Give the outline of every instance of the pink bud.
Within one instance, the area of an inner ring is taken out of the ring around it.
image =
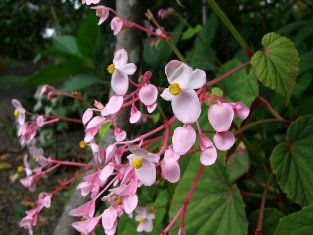
[[[235,137],[233,133],[229,131],[224,131],[226,132],[217,132],[214,136],[213,140],[215,145],[217,149],[224,151],[225,151],[231,148],[235,142]]]
[[[136,123],[140,120],[142,113],[137,109],[135,105],[132,105],[131,109],[129,122],[132,123],[130,124]]]
[[[189,125],[190,126],[183,127],[179,127],[174,130],[174,133],[172,138],[173,146],[173,150],[177,153],[182,155],[188,152],[196,141],[196,133],[194,129]]]
[[[220,104],[215,104],[211,106],[208,112],[208,118],[210,123],[214,129],[215,131],[220,132],[226,131],[230,129],[234,116],[234,112],[232,106],[226,103],[218,103]]]
[[[238,102],[236,103],[230,103],[230,104],[234,110],[236,116],[237,116],[242,120],[244,120],[249,116],[250,110],[245,104]]]
[[[116,35],[122,30],[123,25],[123,21],[122,19],[118,17],[114,17],[111,21],[111,28],[115,36]]]
[[[147,106],[151,105],[155,103],[157,99],[158,92],[157,87],[151,84],[147,84],[149,85],[144,85],[139,91],[139,96],[140,100],[143,104]]]

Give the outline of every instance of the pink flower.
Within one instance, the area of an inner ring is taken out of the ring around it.
[[[154,214],[148,213],[148,210],[145,208],[137,208],[136,211],[136,215],[135,220],[139,222],[139,224],[137,227],[137,231],[140,232],[151,232],[153,229],[153,219],[155,218]]]
[[[139,121],[142,115],[142,113],[138,110],[134,104],[133,104],[131,108],[130,117],[129,121],[131,124],[136,123]]]
[[[114,114],[118,112],[121,108],[123,104],[123,97],[121,96],[112,96],[109,100],[105,107],[102,109],[101,114],[103,116],[113,115]]]
[[[113,74],[112,75],[111,86],[115,93],[122,96],[126,94],[128,89],[129,82],[128,81],[128,75],[133,75],[136,71],[137,68],[135,64],[131,63],[127,63],[128,59],[128,55],[125,49],[118,49],[114,54],[113,64],[109,65],[107,69],[109,73]]]
[[[249,116],[250,110],[245,104],[238,102],[236,103],[229,103],[232,107],[234,111],[236,116],[237,116],[242,120],[244,120]]]
[[[208,118],[210,123],[214,129],[215,131],[219,132],[228,131],[230,128],[234,117],[234,113],[233,109],[231,105],[227,103],[223,103],[219,102],[218,104],[215,104],[210,107],[208,113]]]
[[[102,6],[91,7],[92,10],[93,8],[96,12],[96,16],[100,18],[98,24],[99,25],[100,25],[108,18],[109,14],[109,9],[107,7],[100,5]],[[95,0],[99,2],[101,1],[97,0]]]
[[[200,161],[202,164],[207,166],[210,165],[214,164],[217,158],[217,152],[215,147],[211,141],[204,135],[201,135],[200,138],[200,148],[202,152],[201,153],[200,157]]]
[[[81,190],[81,195],[84,197],[91,193],[91,198],[96,198],[94,197],[98,194],[100,187],[106,182],[101,180],[100,181],[99,174],[100,176],[100,171],[98,171],[96,172],[91,174],[84,177],[84,182],[79,183],[77,187],[78,190]]]
[[[27,177],[20,180],[20,182],[24,187],[28,188],[29,191],[32,192],[36,191],[36,186],[41,177],[41,173],[42,169],[41,167],[37,167],[39,168],[35,168],[32,172],[32,170],[26,168],[25,171],[27,175]]]
[[[83,125],[86,125],[90,120],[93,116],[93,110],[90,108],[88,108],[83,114],[82,119]]]
[[[147,186],[150,186],[155,183],[156,179],[156,168],[155,163],[157,163],[158,162],[160,157],[157,155],[140,148],[134,147],[129,146],[130,150],[132,153],[127,157],[129,161],[131,166],[135,169],[135,172],[137,176],[141,183]]]
[[[102,225],[105,231],[105,234],[107,235],[111,235],[115,234],[117,225],[117,211],[112,207],[107,208],[109,209],[104,210],[104,211],[101,216],[102,218]]]
[[[85,135],[84,140],[86,143],[90,143],[94,138],[98,132],[102,124],[106,123],[108,121],[105,117],[95,116],[95,117],[91,119],[86,127],[85,131]]]
[[[110,25],[112,30],[114,34],[115,35],[116,35],[122,30],[123,26],[123,20],[120,18],[116,16],[117,17],[115,17],[111,20],[111,24]]]
[[[213,138],[214,143],[217,149],[224,151],[225,151],[231,148],[235,142],[235,138],[234,134],[230,131],[227,131],[223,132],[219,132],[215,133],[214,137]]]
[[[156,107],[157,104],[156,103],[158,92],[157,87],[151,84],[147,84],[149,85],[145,85],[139,89],[139,98],[142,103],[147,107],[149,113],[152,113]]]
[[[115,127],[114,129],[114,133],[116,141],[123,141],[126,137],[127,135],[126,131],[119,129],[121,128]]]
[[[12,104],[15,108],[14,112],[14,116],[16,117],[19,124],[20,125],[24,124],[25,122],[25,112],[26,112],[22,105],[18,100],[14,99],[12,100]]]
[[[95,229],[100,220],[101,216],[97,216],[83,221],[79,221],[72,223],[72,225],[75,229],[81,233],[88,235]]]
[[[179,120],[184,123],[188,124],[193,123],[198,119],[201,113],[201,105],[197,93],[193,90],[200,88],[205,85],[206,79],[206,75],[204,71],[198,69],[194,70],[190,67],[182,62],[177,60],[171,60],[165,67],[165,73],[170,84],[171,85],[162,92],[161,97],[166,100],[171,101],[172,108],[175,116]]]
[[[182,155],[187,153],[191,148],[195,142],[196,140],[196,133],[194,129],[189,125],[185,127],[177,127],[174,131],[172,139],[173,145],[173,150],[177,153]]]
[[[69,215],[73,216],[82,217],[87,218],[85,219],[92,218],[95,212],[95,200],[91,200],[89,201],[77,208],[73,209],[69,212]]]
[[[39,213],[38,208],[36,208],[26,211],[26,215],[21,221],[19,224],[19,226],[25,229],[28,229],[29,235],[32,235],[33,233],[33,228],[37,223],[37,218]]]
[[[174,152],[172,145],[170,148],[165,151],[164,157],[161,163],[161,168],[162,172],[161,176],[165,179],[172,183],[175,183],[179,181],[180,177],[180,167],[178,163],[180,156],[178,153]]]

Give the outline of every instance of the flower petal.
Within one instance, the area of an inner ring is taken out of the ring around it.
[[[146,186],[150,186],[154,184],[156,180],[156,169],[155,164],[148,161],[144,159],[142,159],[142,167],[138,169],[135,169],[136,174],[141,183],[145,185]]]
[[[123,206],[126,213],[128,214],[132,213],[137,206],[138,202],[138,198],[137,195],[131,195],[133,196],[124,197],[123,200]]]
[[[173,162],[168,164],[163,161],[162,161],[161,165],[162,173],[162,177],[172,183],[175,183],[179,181],[180,177],[180,168],[178,163],[177,162]]]
[[[95,210],[95,200],[91,200],[89,201],[77,208],[73,209],[69,212],[69,215],[79,217],[89,218],[93,217]]]
[[[165,151],[164,155],[164,159],[163,159],[165,163],[170,164],[168,163],[177,162],[179,160],[180,156],[178,153],[174,152],[172,145],[170,148]]]
[[[181,88],[185,88],[185,87],[188,82],[190,75],[192,71],[192,68],[180,61],[176,60],[171,60],[165,67],[165,73],[170,84],[177,83],[179,84]]]
[[[118,17],[114,17],[111,21],[110,25],[112,30],[115,36],[116,35],[122,30],[123,25],[123,21],[122,19]]]
[[[188,89],[198,89],[204,86],[206,82],[206,74],[203,70],[197,69],[195,69],[191,74],[185,88]]]
[[[186,126],[188,127],[179,127],[174,130],[174,133],[172,138],[173,146],[173,150],[177,153],[182,155],[183,154],[187,153],[191,148],[192,147],[196,140],[196,133],[194,129],[190,126]]]
[[[200,102],[196,93],[194,90],[183,90],[181,93],[172,100],[172,108],[175,115],[178,120],[186,124],[194,123],[199,117],[201,113],[201,107]]]
[[[123,97],[121,96],[112,96],[109,101],[105,107],[106,110],[108,114],[114,114],[120,110],[123,104]]]
[[[103,228],[108,229],[114,228],[113,227],[117,218],[117,214],[116,210],[111,207],[107,208],[109,209],[104,210],[104,212],[102,214],[102,222]]]
[[[230,104],[224,103],[218,103],[220,104],[215,104],[211,106],[208,112],[208,118],[210,123],[214,129],[215,131],[220,132],[228,131],[230,128],[234,117],[234,113],[233,109]]]
[[[157,99],[158,92],[157,87],[151,84],[147,84],[149,85],[144,85],[139,91],[139,98],[142,103],[147,106],[151,105],[155,103]]]
[[[170,101],[171,101],[176,97],[170,93],[168,88],[167,88],[165,89],[164,90],[160,96],[165,100]]]
[[[82,221],[80,221],[72,223],[72,225],[75,229],[81,233],[88,234],[89,234],[94,230],[100,219],[100,216],[92,218]]]
[[[118,71],[120,70],[116,70],[112,75],[111,86],[115,93],[122,96],[126,94],[128,89],[129,84],[128,79],[127,73],[126,75],[125,73]]]
[[[229,131],[225,131],[227,132],[218,132],[214,135],[213,140],[215,145],[217,149],[224,151],[225,151],[231,148],[235,142],[235,137],[233,133]]]
[[[132,75],[136,72],[137,68],[137,66],[133,63],[129,63],[127,64],[126,64],[122,66],[117,70],[119,70],[128,75]]]
[[[93,113],[92,109],[88,108],[84,113],[82,117],[83,126],[84,124],[85,126],[87,122],[90,121],[91,117],[92,119]]]
[[[157,107],[157,103],[154,103],[154,104],[147,106],[147,109],[148,113],[152,113],[156,108]]]
[[[140,120],[142,113],[137,109],[135,105],[133,105],[131,109],[129,121],[131,124],[136,123]]]
[[[246,105],[240,102],[236,102],[238,103],[230,103],[230,104],[233,108],[236,116],[237,116],[242,120],[244,120],[249,116],[250,110]]]
[[[119,68],[127,63],[128,59],[128,55],[125,49],[119,49],[115,51],[114,55],[113,64],[114,64],[116,68]]]
[[[214,164],[217,158],[217,152],[215,147],[213,145],[212,147],[205,150],[201,153],[200,157],[200,161],[202,164],[207,166],[210,165]]]

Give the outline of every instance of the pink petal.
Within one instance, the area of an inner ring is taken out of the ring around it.
[[[92,218],[86,220],[72,223],[72,225],[75,229],[81,233],[88,234],[89,234],[94,230],[100,219],[100,216]]]
[[[214,146],[210,139],[204,135],[201,135],[200,138],[200,147],[201,151],[205,151],[206,149],[211,147]]]
[[[214,129],[215,131],[220,132],[226,131],[230,129],[234,116],[234,112],[232,106],[226,103],[218,103],[220,104],[215,104],[211,106],[208,112],[208,118],[210,123]]]
[[[114,114],[120,110],[123,104],[123,97],[121,96],[112,96],[109,101],[105,107],[106,110],[108,114]]]
[[[122,186],[115,188],[111,189],[110,191],[115,194],[119,196],[125,197],[126,196],[131,196],[135,194],[136,194],[137,189],[138,185],[138,183],[136,179],[132,179],[130,183],[124,186]]]
[[[84,137],[84,142],[88,143],[92,141],[94,138],[94,137],[91,133],[87,131]]]
[[[128,59],[128,55],[125,49],[119,49],[115,51],[114,55],[113,64],[114,64],[116,68],[119,68],[127,63]]]
[[[177,153],[182,155],[188,152],[196,141],[196,133],[194,129],[190,126],[186,126],[188,127],[177,127],[174,131],[174,133],[172,138],[173,146],[173,150]]]
[[[119,71],[120,70],[116,70],[112,75],[111,86],[115,93],[122,96],[126,94],[128,89],[129,84],[128,80],[128,76],[124,73]]]
[[[116,127],[114,130],[114,133],[116,141],[122,141],[126,138],[127,134],[126,131],[122,130],[121,129]]]
[[[123,26],[123,21],[122,19],[118,17],[114,17],[111,21],[111,24],[110,25],[112,30],[115,36],[116,35],[121,31],[121,30]]]
[[[186,86],[186,88],[191,89],[198,89],[204,86],[206,82],[206,74],[203,70],[197,69],[195,69],[191,74],[189,78],[188,82]]]
[[[82,121],[85,126],[87,122],[90,121],[91,117],[92,119],[93,113],[92,109],[87,109],[84,113],[82,117]]]
[[[102,222],[103,228],[108,229],[114,228],[113,227],[117,218],[117,214],[116,210],[111,207],[107,209],[102,213]]]
[[[147,106],[151,105],[155,103],[157,99],[158,92],[157,87],[151,84],[147,84],[149,85],[144,85],[139,91],[139,98],[142,103]]]
[[[69,212],[69,215],[79,217],[89,218],[93,217],[95,210],[95,200],[91,200],[77,208],[73,209]]]
[[[129,120],[131,124],[136,123],[140,120],[142,113],[137,109],[135,105],[133,105],[131,109],[130,118]]]
[[[97,4],[101,1],[99,0],[85,0],[85,2],[87,5],[96,4]]]
[[[173,162],[168,164],[163,161],[162,161],[161,165],[162,173],[162,177],[172,183],[175,183],[179,181],[180,177],[180,168],[178,163],[177,162]]]
[[[230,103],[230,104],[233,108],[236,116],[237,116],[242,120],[244,120],[249,116],[250,110],[245,104],[238,102],[236,103]]]
[[[101,171],[99,175],[99,179],[100,179],[102,183],[105,183],[107,180],[112,174],[114,170],[114,166],[111,162],[111,164],[106,165]]]
[[[194,90],[182,90],[182,92],[172,100],[172,108],[175,115],[178,120],[186,124],[188,124],[196,122],[199,117],[201,113],[201,107],[200,102],[196,93]]]
[[[129,155],[128,158],[128,159],[132,159],[134,154],[141,157],[151,162],[157,163],[159,161],[160,157],[159,155],[149,152],[147,150],[137,147],[138,146],[128,145],[129,149],[133,154]]]
[[[165,73],[170,84],[177,83],[179,84],[181,88],[185,88],[185,87],[188,82],[190,75],[192,71],[192,68],[180,61],[176,60],[171,60],[165,67]]]
[[[132,75],[136,72],[137,68],[135,64],[133,63],[130,63],[126,64],[122,66],[119,68],[117,69],[124,73],[128,75]]]
[[[168,88],[164,89],[165,90],[161,93],[160,97],[161,96],[164,100],[171,101],[173,100],[175,96],[170,93]]]
[[[148,113],[152,113],[156,108],[157,107],[157,103],[154,103],[154,104],[147,106],[147,109]]]
[[[145,185],[146,186],[150,186],[154,184],[156,180],[156,169],[155,164],[143,159],[142,162],[142,167],[138,169],[135,169],[136,174],[141,183]]]
[[[23,107],[19,101],[15,99],[12,100],[12,105],[17,109],[23,109]]]
[[[38,115],[40,116],[37,116],[36,121],[36,125],[37,123],[38,127],[40,127],[44,125],[44,117],[42,115]]]
[[[96,117],[92,118],[86,127],[86,130],[96,127],[98,127],[102,125],[106,120],[106,118],[99,116],[94,116]]]
[[[215,145],[217,149],[224,151],[225,151],[231,148],[235,142],[235,137],[233,133],[229,131],[224,131],[226,132],[217,132],[214,136],[213,140]]]
[[[115,144],[112,144],[108,146],[106,150],[106,163],[111,161],[115,155],[117,150],[117,148]]]
[[[217,158],[217,152],[215,147],[214,146],[212,147],[207,149],[202,152],[200,156],[200,161],[202,164],[207,166],[210,165],[214,164]]]
[[[137,206],[138,202],[138,198],[137,195],[133,195],[133,196],[124,197],[123,200],[123,206],[126,213],[129,214],[133,212]]]
[[[174,152],[172,145],[170,148],[165,151],[164,155],[164,159],[163,159],[166,164],[173,163],[173,162],[177,162],[179,160],[180,156],[178,153]]]

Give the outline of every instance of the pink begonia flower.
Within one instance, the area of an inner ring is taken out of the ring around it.
[[[238,103],[229,103],[232,107],[234,111],[236,116],[237,116],[242,120],[244,120],[249,116],[250,110],[246,105],[240,102],[236,102]]]
[[[106,118],[98,116],[95,116],[95,117],[91,119],[86,127],[85,131],[85,135],[84,140],[86,143],[90,143],[94,138],[94,137],[98,132],[102,124],[103,124],[108,121]]]
[[[18,131],[18,135],[20,142],[21,145],[29,144],[34,138],[36,134],[38,128],[43,126],[44,124],[44,119],[42,115],[38,116],[37,116],[35,121],[27,122],[19,126]]]
[[[200,161],[202,164],[207,166],[210,165],[214,164],[217,158],[217,152],[215,147],[211,141],[204,135],[201,135],[200,138],[200,148],[202,152],[201,153],[200,157]]]
[[[156,109],[157,105],[157,103],[154,103],[154,104],[147,106],[147,110],[150,114],[151,113]]]
[[[146,186],[150,186],[155,183],[156,179],[156,168],[155,164],[158,163],[160,156],[157,155],[140,148],[129,146],[129,148],[132,153],[127,157],[129,161],[131,166],[135,169],[135,172],[140,182]]]
[[[90,9],[94,9],[96,12],[96,16],[100,18],[99,19],[98,25],[100,25],[108,18],[109,14],[109,9],[106,7],[101,5],[101,6],[90,7],[92,8]]]
[[[112,174],[114,170],[114,164],[112,163],[107,164],[100,172],[99,177],[99,178],[102,182],[106,182],[107,180]]]
[[[81,233],[88,235],[95,230],[96,227],[100,220],[101,216],[97,216],[97,217],[90,218],[86,220],[80,221],[79,221],[72,223],[72,227],[73,227],[78,231]]]
[[[117,17],[114,17],[111,21],[110,25],[114,35],[116,35],[122,30],[123,26],[123,20],[119,17],[115,16]]]
[[[224,151],[225,151],[231,148],[235,142],[235,138],[234,134],[230,131],[227,131],[223,132],[219,132],[215,133],[214,137],[213,138],[214,143],[217,149]]]
[[[101,216],[102,218],[102,225],[105,231],[105,234],[107,235],[111,235],[115,234],[117,225],[117,215],[118,217],[116,210],[112,207],[107,208],[109,209],[104,210],[104,211]]]
[[[195,142],[196,140],[196,133],[193,127],[189,125],[185,127],[177,127],[174,131],[172,139],[173,146],[173,150],[177,153],[182,155],[187,153],[191,148]]]
[[[38,167],[33,170],[32,170],[25,168],[25,170],[27,177],[20,180],[20,183],[25,187],[31,192],[35,192],[36,190],[36,186],[41,177],[41,175],[42,167]]]
[[[155,215],[151,213],[148,213],[148,210],[145,208],[137,208],[136,211],[137,216],[136,214],[135,220],[139,222],[139,224],[137,227],[137,231],[140,232],[151,232],[153,229],[153,220],[155,217]]]
[[[112,96],[109,100],[105,107],[102,109],[101,114],[102,116],[106,116],[114,114],[118,112],[121,108],[123,104],[123,97],[121,96]]]
[[[116,145],[114,144],[109,145],[106,149],[106,159],[105,163],[107,163],[111,161],[114,157],[116,155],[117,149]]]
[[[79,207],[71,210],[69,213],[69,215],[78,217],[82,217],[86,219],[91,218],[92,218],[95,212],[95,200],[90,200]]]
[[[92,199],[98,194],[100,187],[102,187],[105,182],[105,181],[100,180],[99,175],[100,175],[100,171],[98,171],[96,172],[91,174],[84,177],[83,176],[84,182],[79,183],[77,187],[78,190],[81,190],[81,195],[84,197],[91,193],[91,197]]]
[[[162,169],[161,177],[165,179],[172,183],[175,183],[179,181],[180,177],[180,169],[179,165],[177,161],[179,160],[180,156],[178,153],[174,152],[172,145],[170,148],[165,151],[164,157],[161,163],[161,171]]]
[[[90,5],[93,4],[97,4],[102,0],[82,0],[82,4]]]
[[[174,8],[171,7],[167,9],[160,9],[158,12],[158,17],[162,19],[162,20],[168,17],[169,16],[174,15],[178,15]]]
[[[121,141],[125,140],[125,139],[127,135],[126,131],[119,129],[121,128],[115,127],[114,129],[114,133],[116,141],[119,141],[117,142]]]
[[[106,152],[105,148],[101,147],[95,143],[93,142],[91,142],[90,145],[94,158],[96,162],[97,163],[98,163],[102,164],[105,160],[105,156]]]
[[[152,105],[156,102],[158,94],[158,91],[155,85],[149,84],[148,85],[144,85],[144,86],[140,88],[139,93],[139,98],[142,103],[146,106]]]
[[[25,112],[26,112],[22,105],[18,100],[14,99],[12,100],[12,104],[15,108],[14,112],[14,116],[17,118],[19,125],[21,125],[25,123]]]
[[[198,89],[205,85],[206,79],[206,75],[204,71],[198,69],[192,70],[192,68],[180,61],[176,60],[171,60],[165,67],[165,73],[170,84],[170,86],[164,90],[161,96],[164,99],[171,102],[172,107],[174,114],[178,120],[186,124],[194,123],[199,117],[201,113],[201,105],[197,94],[194,89]]]
[[[220,132],[227,131],[230,129],[232,122],[234,118],[234,113],[233,109],[231,105],[227,103],[223,103],[219,102],[218,104],[211,105],[208,112],[208,118],[210,123],[215,131]]]
[[[142,113],[138,110],[134,104],[133,104],[131,108],[130,116],[129,121],[132,124],[137,123],[140,119],[142,115]]]
[[[96,107],[96,108],[101,110],[105,107],[100,101],[94,100],[93,106]]]
[[[43,150],[42,148],[38,148],[34,146],[30,146],[29,148],[29,152],[31,156],[32,156],[35,161],[39,163],[41,167],[44,167],[48,165],[48,159],[43,156]]]
[[[84,126],[85,125],[90,121],[93,116],[93,110],[89,108],[88,109],[87,108],[83,114],[82,118],[82,122]]]
[[[135,64],[131,63],[127,63],[128,59],[128,55],[125,49],[120,49],[116,51],[115,51],[114,55],[113,64],[109,65],[107,69],[109,73],[113,74],[112,75],[111,86],[115,93],[122,96],[126,94],[129,86],[128,75],[133,75],[136,71],[137,68]]]
[[[33,235],[33,228],[37,223],[37,219],[39,212],[37,208],[36,208],[26,211],[26,216],[20,221],[19,226],[23,228],[28,230],[29,234],[29,235]]]

